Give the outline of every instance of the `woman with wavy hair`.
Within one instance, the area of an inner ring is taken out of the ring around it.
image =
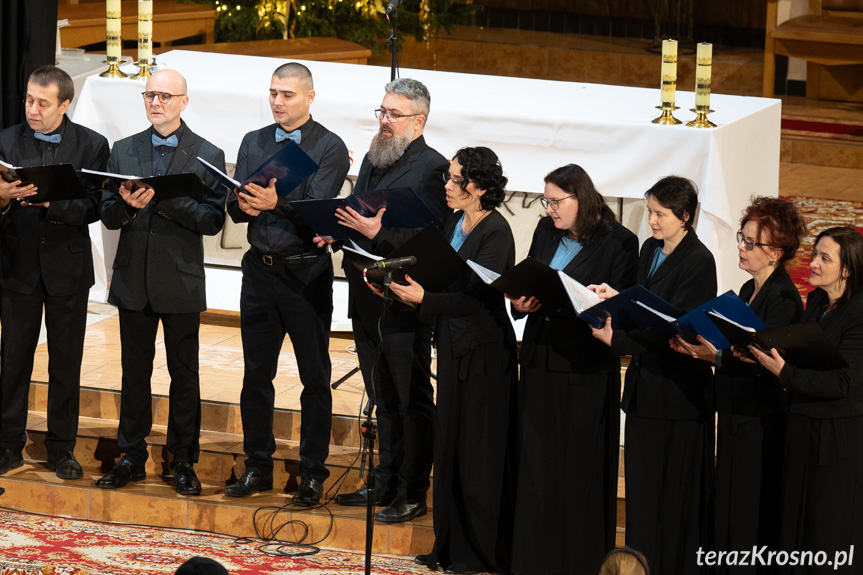
[[[502,294],[484,283],[473,271],[469,271],[440,294],[427,292],[409,277],[407,286],[392,283],[391,290],[402,300],[419,304],[420,317],[436,323],[438,381],[435,432],[433,505],[435,541],[431,554],[417,557],[417,561],[435,570],[439,565],[450,572],[508,572],[511,553],[514,464],[514,428],[511,422],[517,373],[515,337]],[[446,176],[446,204],[455,211],[445,225],[444,235],[460,255],[500,274],[514,265],[514,240],[507,220],[494,209],[504,201],[506,180],[496,154],[486,147],[459,149]]]

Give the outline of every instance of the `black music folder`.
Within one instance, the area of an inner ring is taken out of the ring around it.
[[[708,314],[709,318],[730,342],[734,346],[742,350],[748,350],[748,346],[752,344],[766,353],[772,348],[776,348],[779,353],[787,362],[804,369],[825,370],[845,368],[847,363],[822,329],[816,322],[806,322],[756,331],[729,320],[716,314]]]
[[[113,181],[119,184],[130,184],[125,187],[134,191],[143,188],[150,188],[155,190],[155,199],[164,200],[182,197],[190,197],[199,199],[212,190],[196,174],[192,173],[173,174],[169,175],[146,177],[119,174],[82,169],[80,173],[95,184],[104,189],[108,181]]]
[[[280,150],[269,158],[242,182],[235,180],[202,158],[198,157],[198,161],[224,185],[232,192],[234,188],[243,188],[244,184],[253,183],[266,188],[271,178],[276,178],[276,192],[279,197],[286,197],[312,174],[318,170],[319,166],[314,160],[293,141],[287,140]],[[249,193],[246,189],[242,191]]]
[[[382,218],[382,225],[389,227],[422,228],[430,224],[441,225],[440,220],[411,188],[395,188],[391,189],[372,190],[358,194],[352,194],[344,198],[298,200],[291,202],[291,206],[299,217],[313,230],[324,239],[344,240],[349,239],[360,240],[363,236],[354,230],[340,224],[335,214],[337,208],[351,207],[365,217],[374,217],[381,208],[387,208]]]
[[[33,167],[15,167],[4,162],[0,162],[0,177],[9,182],[20,180],[23,185],[34,184],[37,188],[37,194],[22,199],[29,203],[42,203],[47,202],[80,199],[86,198],[87,194],[71,164],[63,164]]]
[[[678,309],[641,285],[636,285],[608,299],[603,300],[591,307],[579,313],[578,317],[599,329],[603,327],[607,318],[612,317],[612,328],[616,329],[631,330],[653,327],[662,329],[672,335],[678,332],[672,324],[683,314]]]
[[[467,271],[466,263],[458,254],[434,225],[428,225],[391,253],[385,258],[364,252],[348,245],[342,246],[346,256],[358,269],[363,270],[379,260],[411,256],[417,257],[416,263],[391,272],[393,281],[406,285],[405,274],[409,276],[426,290],[433,292],[442,292]],[[382,270],[367,270],[366,275],[368,282],[383,285],[386,272]]]
[[[569,299],[558,275],[558,271],[528,256],[516,265],[503,273],[499,274],[468,259],[467,264],[485,283],[506,294],[513,297],[536,297],[546,310],[555,311],[569,308]]]

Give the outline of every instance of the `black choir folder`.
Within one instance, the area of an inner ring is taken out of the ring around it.
[[[160,200],[164,200],[182,197],[191,197],[199,199],[212,190],[195,173],[187,173],[147,177],[119,174],[83,169],[79,172],[99,187],[104,189],[108,181],[113,181],[119,184],[126,184],[126,188],[135,191],[141,188],[149,188],[155,190],[155,197]]]
[[[847,363],[822,329],[816,322],[807,322],[760,330],[754,330],[716,314],[708,314],[709,318],[730,342],[736,347],[746,351],[751,344],[767,353],[774,347],[787,362],[804,369],[827,370],[845,368]]]
[[[242,187],[250,182],[266,188],[272,178],[276,178],[276,192],[279,197],[286,197],[312,174],[318,170],[319,166],[314,160],[293,141],[287,140],[280,150],[261,164],[257,169],[242,182],[235,180],[202,158],[198,157],[198,161],[224,185],[232,192],[235,188],[241,188],[246,193],[250,193]]]
[[[387,208],[382,218],[382,225],[390,227],[422,228],[430,224],[441,225],[440,220],[411,188],[392,188],[394,189],[372,190],[342,198],[299,200],[291,202],[291,206],[300,218],[323,239],[344,240],[349,239],[358,240],[364,237],[354,230],[340,224],[335,214],[337,208],[351,207],[365,217],[374,217],[380,209]]]
[[[368,268],[376,261],[411,256],[417,257],[416,263],[391,272],[393,281],[406,285],[405,274],[409,276],[426,290],[433,292],[443,291],[458,279],[467,269],[464,261],[451,246],[435,226],[428,225],[391,253],[385,258],[366,252],[354,244],[342,247],[351,263],[361,270]],[[369,283],[383,285],[386,271],[378,269],[366,271],[366,276]]]
[[[512,297],[536,297],[545,309],[552,311],[569,310],[569,299],[557,271],[528,256],[527,258],[503,273],[499,274],[468,259],[467,265],[487,284]]]
[[[74,169],[71,164],[63,164],[32,167],[15,167],[0,160],[0,177],[9,182],[20,180],[24,186],[32,184],[37,187],[37,194],[22,199],[29,203],[41,203],[55,201],[82,199],[88,197]]]

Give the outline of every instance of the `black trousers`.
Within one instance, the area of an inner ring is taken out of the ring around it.
[[[70,295],[52,296],[48,294],[41,280],[30,294],[15,293],[7,289],[2,292],[3,331],[0,341],[0,447],[21,451],[27,442],[25,433],[28,409],[28,395],[44,307],[49,357],[48,371],[49,379],[47,414],[48,433],[45,442],[48,453],[74,450],[78,428],[80,388],[80,375],[86,326],[88,289]]]
[[[271,472],[275,447],[273,428],[275,390],[274,381],[279,364],[279,356],[286,333],[291,339],[303,389],[301,394],[300,473],[303,478],[310,477],[322,480],[329,476],[325,463],[328,456],[332,422],[331,365],[328,348],[332,313],[333,272],[331,258],[327,256],[310,265],[290,266],[283,264],[267,265],[251,250],[244,256],[242,264],[243,276],[240,300],[241,328],[245,367],[241,401],[241,408],[247,469]]]
[[[170,378],[167,447],[176,462],[196,463],[199,455],[199,436],[201,421],[201,410],[198,360],[200,313],[158,314],[148,304],[142,312],[119,309],[122,371],[121,406],[118,434],[118,447],[125,456],[139,463],[145,462],[148,456],[146,439],[152,428],[152,410],[151,379],[155,354],[155,343],[159,322],[163,325],[165,350]]]
[[[379,463],[376,469],[376,488],[404,493],[411,502],[424,501],[430,484],[429,478],[433,462],[434,430],[434,393],[430,380],[431,340],[433,327],[417,324],[412,327],[384,327],[382,352],[373,387],[376,405],[379,434]],[[381,342],[377,332],[377,315],[369,312],[367,319],[353,318],[352,324],[358,357],[366,388],[373,379],[372,374]]]

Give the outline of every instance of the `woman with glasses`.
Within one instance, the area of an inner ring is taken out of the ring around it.
[[[435,429],[433,506],[435,541],[431,554],[417,557],[417,561],[434,569],[439,565],[450,572],[508,572],[511,551],[514,468],[514,428],[511,424],[517,373],[515,337],[502,294],[484,283],[476,274],[469,270],[457,281],[442,293],[430,293],[408,277],[406,286],[393,283],[391,289],[401,300],[419,304],[420,319],[436,320],[438,384]],[[448,171],[445,188],[447,205],[456,212],[447,221],[443,234],[460,255],[500,274],[513,266],[515,254],[514,239],[506,219],[495,209],[504,200],[506,180],[496,154],[486,147],[459,149]]]
[[[714,521],[713,550],[738,550],[766,546],[770,549],[778,549],[781,522],[780,503],[786,400],[773,375],[758,366],[738,360],[729,349],[719,350],[699,336],[700,345],[692,345],[679,338],[673,340],[672,347],[682,353],[715,364],[714,399],[718,415],[716,468],[714,482]],[[786,270],[786,264],[794,258],[801,238],[806,232],[805,222],[793,203],[778,198],[758,197],[744,211],[737,236],[740,268],[753,276],[740,289],[739,296],[768,327],[784,326],[798,322],[804,310],[800,294]],[[755,573],[757,568],[729,567],[717,567],[717,573]]]
[[[534,297],[511,299],[514,317],[527,317],[520,355],[521,379],[519,394],[519,466],[512,571],[525,574],[570,573],[595,573],[607,552],[615,547],[619,446],[620,357],[591,336],[589,325],[563,310],[546,307]],[[544,193],[540,201],[548,214],[538,222],[528,256],[575,278],[584,285],[608,283],[622,290],[636,284],[637,237],[620,225],[584,169],[571,163],[546,175]]]
[[[817,322],[847,363],[846,367],[835,369],[804,369],[797,366],[793,355],[783,358],[774,348],[765,352],[749,347],[764,368],[778,378],[778,387],[788,393],[789,405],[785,440],[786,444],[783,473],[781,550],[821,554],[818,565],[831,561],[833,566],[804,565],[789,569],[789,573],[824,573],[836,570],[859,571],[859,551],[863,546],[863,236],[854,228],[836,227],[821,232],[816,240],[810,265],[811,273],[808,281],[815,289],[809,293],[801,322]]]
[[[714,463],[714,431],[710,389],[712,374],[709,364],[673,352],[665,331],[648,328],[630,331],[612,330],[610,318],[602,330],[594,329],[594,336],[613,348],[616,354],[632,356],[625,375],[625,386],[621,404],[625,413],[626,543],[647,556],[652,571],[662,574],[684,575],[707,571],[696,563],[696,552],[707,544],[709,491]],[[643,243],[638,264],[638,282],[682,311],[689,311],[715,297],[717,286],[714,258],[694,233],[693,222],[697,206],[697,193],[694,184],[686,178],[670,175],[660,180],[646,193],[648,220],[653,235]],[[605,284],[595,288],[600,297],[609,297],[617,292]]]

